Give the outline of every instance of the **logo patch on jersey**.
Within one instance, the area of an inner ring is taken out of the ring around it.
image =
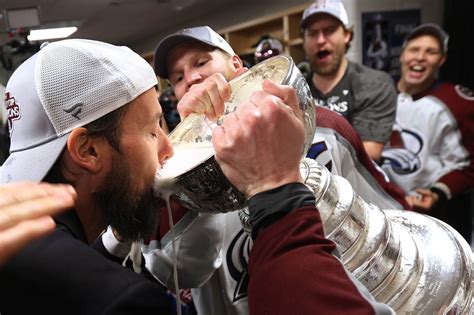
[[[19,104],[17,104],[15,97],[11,96],[10,92],[6,92],[5,95],[5,103],[7,114],[7,119],[10,136],[13,130],[13,122],[20,119],[21,117],[21,113]]]
[[[415,173],[421,166],[421,162],[418,154],[422,149],[424,144],[421,136],[414,132],[402,128],[401,135],[405,147],[386,148],[382,153],[382,157],[384,161],[382,167],[392,169],[396,173],[401,175]]]
[[[249,279],[248,270],[248,262],[251,246],[251,240],[248,234],[241,229],[236,235],[230,244],[226,254],[226,260],[229,273],[233,280],[235,280],[237,284],[233,296],[233,303],[243,298],[247,297],[247,288]]]
[[[455,88],[455,90],[459,96],[465,99],[470,101],[474,100],[474,92],[468,88],[460,85],[456,85]]]

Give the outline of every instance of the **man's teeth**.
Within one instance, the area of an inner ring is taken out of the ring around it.
[[[414,65],[416,66],[412,66],[410,69],[413,71],[415,71],[420,72],[424,70],[424,67],[423,67],[419,65]]]

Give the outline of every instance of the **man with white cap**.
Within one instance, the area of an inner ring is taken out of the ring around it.
[[[474,186],[474,102],[474,93],[464,86],[439,81],[438,76],[439,70],[446,60],[448,47],[448,34],[436,24],[427,23],[414,28],[408,35],[403,45],[400,57],[401,75],[397,85],[399,92],[397,110],[397,130],[393,134],[387,147],[382,155],[385,160],[383,167],[394,182],[398,183],[406,191],[415,210],[441,219],[454,227],[470,242],[472,228],[471,197],[469,192]]]
[[[152,68],[139,56],[128,49],[90,40],[64,40],[47,45],[20,66],[10,78],[6,91],[6,102],[12,142],[11,155],[1,169],[1,183],[27,180],[71,183],[77,192],[77,201],[73,210],[55,219],[58,226],[53,234],[28,246],[0,269],[1,314],[41,312],[52,314],[167,314],[171,312],[163,287],[103,256],[89,245],[97,241],[102,231],[110,224],[126,242],[147,238],[157,224],[155,199],[152,187],[156,172],[173,153],[171,144],[158,124],[162,115],[155,88],[157,82]],[[304,144],[304,126],[300,116],[296,92],[292,88],[265,82],[262,91],[256,92],[233,113],[227,115],[221,125],[214,128],[212,137],[216,159],[228,179],[248,198],[255,242],[250,263],[251,310],[257,314],[298,312],[309,313],[317,307],[323,310],[327,307],[353,310],[358,313],[373,313],[374,309],[351,282],[341,265],[330,253],[335,245],[324,238],[321,222],[312,193],[303,183],[299,168],[300,155]],[[204,113],[209,118],[222,115],[224,102],[230,94],[229,86],[221,76],[221,85],[207,85],[188,93],[195,95],[193,104],[181,104],[182,112]],[[308,295],[294,294],[292,299],[278,298],[281,303],[270,303],[283,285],[302,288]],[[303,280],[316,271],[317,286]],[[274,154],[268,149],[283,146],[288,150]],[[303,272],[289,278],[280,276],[296,270]],[[263,280],[270,274],[271,282]],[[304,259],[299,259],[304,251]]]
[[[208,71],[220,77],[222,76],[228,81],[234,77],[246,71],[240,58],[223,38],[208,26],[201,26],[181,30],[164,38],[159,44],[154,56],[154,67],[158,75],[169,80],[173,87],[177,98],[181,100],[186,93],[194,83],[201,82],[204,78],[199,72],[194,70],[206,65],[213,67]],[[174,65],[170,64],[174,62],[184,65],[190,71],[178,71]],[[190,57],[194,63],[192,66],[188,66]],[[180,52],[187,52],[189,51],[195,54],[187,53],[181,56]],[[216,80],[217,84],[222,81]],[[168,70],[173,68],[173,72]]]
[[[171,306],[162,286],[107,259],[89,246],[97,239],[107,225],[111,224],[126,237],[132,239],[144,237],[153,229],[156,221],[151,188],[156,170],[173,151],[159,124],[161,110],[156,98],[156,79],[150,66],[139,56],[127,48],[89,40],[66,40],[45,45],[39,52],[27,60],[13,73],[6,87],[5,102],[11,139],[10,155],[1,168],[1,184],[25,181],[61,183],[71,183],[79,196],[73,210],[55,217],[57,227],[52,234],[28,246],[7,262],[0,271],[1,314],[24,314],[32,311],[59,314],[107,314],[124,312],[137,313],[153,310],[166,314],[171,313]]]
[[[381,153],[384,145],[390,136],[395,117],[396,99],[396,91],[390,77],[385,73],[348,60],[346,54],[353,36],[353,31],[350,25],[347,13],[342,3],[338,0],[317,0],[304,11],[300,25],[303,33],[303,46],[312,71],[307,77],[313,96],[317,100],[318,104],[329,108],[342,114],[351,124],[360,136],[369,155],[374,161],[379,162]]]

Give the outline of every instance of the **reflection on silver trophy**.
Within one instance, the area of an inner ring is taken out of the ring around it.
[[[330,174],[328,170],[311,159],[304,159],[301,163],[301,171],[307,185],[315,194],[317,207],[322,218],[326,236],[337,244],[344,264],[366,287],[377,301],[388,304],[399,314],[472,314],[473,308],[472,292],[473,288],[473,260],[470,245],[452,228],[443,222],[429,216],[409,211],[395,210],[381,210],[375,205],[367,203],[360,197],[356,195],[348,181],[341,177]]]

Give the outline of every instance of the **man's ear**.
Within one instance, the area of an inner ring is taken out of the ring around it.
[[[440,59],[439,63],[439,67],[441,67],[445,62],[447,58],[447,56],[445,55]]]
[[[243,63],[241,59],[238,55],[233,55],[231,58],[232,65],[234,66],[236,70],[238,70],[243,67]]]
[[[67,150],[72,160],[80,167],[92,173],[98,173],[104,166],[104,161],[109,156],[110,148],[107,147],[108,141],[103,137],[90,137],[86,128],[75,128],[69,135],[67,143]]]
[[[354,32],[352,28],[345,29],[344,27],[344,31],[345,35],[344,34],[345,39],[344,39],[346,47],[352,40],[354,35]]]

